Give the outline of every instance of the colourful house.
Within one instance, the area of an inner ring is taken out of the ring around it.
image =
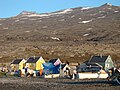
[[[45,63],[44,59],[41,57],[31,57],[27,60],[26,65],[27,67],[34,70],[43,70],[43,68],[44,68],[42,64]]]
[[[25,64],[26,60],[24,59],[17,59],[13,61],[10,66],[11,66],[11,69],[15,71],[16,70],[22,70],[25,66]]]
[[[107,70],[115,66],[114,65],[114,64],[110,55],[106,56],[92,56],[90,60],[89,60],[87,64],[89,64],[89,66],[92,66],[93,63],[93,65],[96,64],[102,68],[102,69]]]

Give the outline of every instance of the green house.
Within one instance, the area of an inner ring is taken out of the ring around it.
[[[90,60],[88,62],[89,66],[91,64],[92,65],[93,64],[97,64],[98,65],[105,70],[107,70],[115,66],[114,65],[114,64],[110,55],[106,56],[92,56]]]

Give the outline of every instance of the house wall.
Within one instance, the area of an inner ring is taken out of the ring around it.
[[[22,70],[23,68],[24,66],[25,68],[25,62],[21,61],[19,64],[19,69]]]
[[[36,63],[27,63],[28,68],[35,70],[36,68]]]
[[[114,65],[114,64],[110,56],[109,56],[106,61],[105,64],[105,70],[107,70],[115,66]]]
[[[19,64],[11,64],[10,66],[12,71],[13,70],[16,71],[14,70],[19,70]]]
[[[61,75],[57,74],[51,74],[47,75],[44,75],[44,78],[57,78]]]
[[[67,68],[70,70],[71,68],[67,65],[62,69],[60,69],[60,77],[64,77],[65,75],[69,75],[69,71],[68,72],[65,72]]]
[[[43,63],[45,63],[44,59],[41,57],[36,63],[36,70],[40,70],[44,68],[42,64]]]
[[[98,78],[107,78],[108,76],[108,74],[106,73],[102,74],[101,72],[101,74],[97,73],[78,73],[78,77],[77,78],[81,79],[85,79]]]

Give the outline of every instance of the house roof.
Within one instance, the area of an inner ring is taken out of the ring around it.
[[[90,63],[88,63],[87,66],[92,67],[101,67],[101,66],[95,63],[94,64]]]
[[[26,63],[36,63],[40,57],[30,57],[27,61]]]
[[[104,63],[108,57],[109,56],[94,56],[90,59],[89,63]]]
[[[59,59],[51,59],[50,58],[49,63],[53,63],[53,64]]]
[[[15,60],[10,64],[18,64],[24,59],[17,59]]]
[[[62,69],[68,64],[61,64],[61,69]]]

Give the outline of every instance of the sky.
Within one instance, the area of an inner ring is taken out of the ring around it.
[[[82,7],[97,7],[102,5],[106,3],[110,3],[117,6],[120,6],[120,0],[0,0],[0,18],[5,18],[15,16],[22,12],[23,11],[30,11],[39,13],[43,13],[52,12],[65,9],[69,8]]]

